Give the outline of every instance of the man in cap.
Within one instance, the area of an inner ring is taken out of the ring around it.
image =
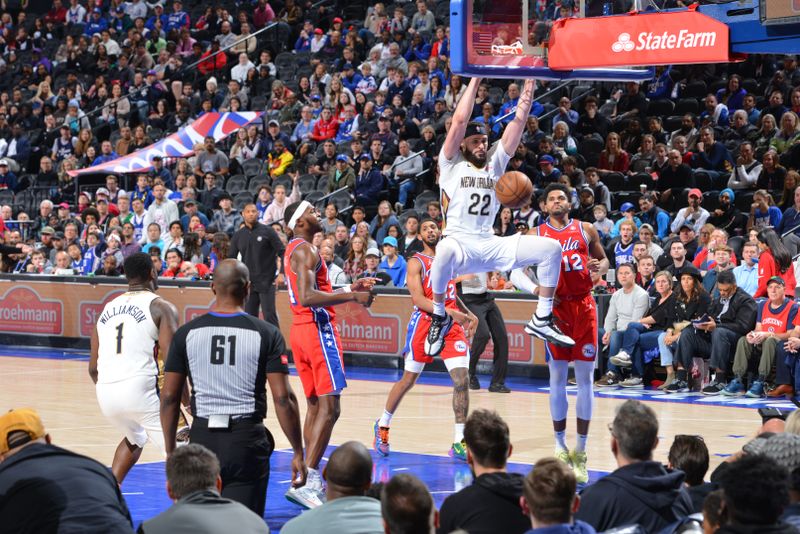
[[[328,174],[328,178],[327,193],[331,193],[347,186],[349,193],[353,190],[356,182],[354,169],[349,164],[347,156],[343,154],[338,154],[335,159],[335,166],[331,168]]]
[[[219,209],[214,211],[212,222],[220,232],[225,232],[231,237],[243,222],[242,216],[234,209],[231,195],[227,192],[223,192],[219,198]]]
[[[14,191],[17,187],[18,183],[16,175],[9,169],[9,163],[7,159],[0,159],[0,189],[8,189]]]
[[[364,153],[359,156],[360,165],[359,172],[356,177],[354,189],[356,204],[368,207],[373,206],[377,206],[379,199],[379,192],[383,190],[385,181],[384,177],[378,169],[374,168],[374,164],[373,159],[370,153]]]
[[[107,468],[98,462],[54,445],[37,412],[27,408],[19,408],[0,415],[0,496],[0,515],[3,532],[53,532],[57,531],[94,532],[131,532],[132,521],[119,486]]]
[[[791,392],[790,379],[785,362],[786,354],[784,344],[789,338],[800,336],[800,326],[795,325],[798,306],[794,301],[786,297],[785,283],[782,277],[774,276],[767,281],[767,300],[759,305],[754,329],[738,340],[733,365],[733,378],[721,393],[726,396],[738,396],[744,394],[748,397],[757,398],[764,396],[767,378],[771,375],[773,366],[776,365],[776,384]],[[745,383],[752,358],[758,345],[761,347],[757,376],[751,380],[749,390]]]
[[[681,227],[685,224],[692,228],[696,234],[699,234],[701,228],[706,222],[710,215],[708,211],[701,207],[702,197],[702,192],[696,188],[691,188],[688,193],[688,206],[679,210],[674,219],[671,226],[672,233],[678,233]]]
[[[561,171],[555,167],[555,158],[548,154],[544,154],[539,159],[539,171],[536,175],[535,182],[536,187],[543,190],[548,184],[558,182],[561,175]]]

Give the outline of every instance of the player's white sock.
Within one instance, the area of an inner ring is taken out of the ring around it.
[[[557,450],[568,450],[566,442],[566,431],[555,431],[556,445]]]
[[[308,472],[307,476],[306,487],[313,489],[322,490],[322,480],[318,469],[308,468]]]
[[[446,310],[444,302],[439,303],[434,301],[433,306],[433,311],[434,315],[440,316],[444,317],[446,314]]]
[[[539,296],[538,299],[536,311],[536,315],[540,318],[548,317],[552,312],[553,302],[553,297],[545,297]]]
[[[574,449],[575,452],[585,452],[586,448],[586,444],[588,437],[589,436],[585,435],[578,434],[577,437],[577,441],[576,445]]]
[[[393,416],[393,414],[388,412],[385,409],[379,421],[379,427],[389,427]]]
[[[465,425],[462,423],[455,423],[454,428],[454,441],[452,442],[456,443],[460,442],[463,440],[464,428]]]

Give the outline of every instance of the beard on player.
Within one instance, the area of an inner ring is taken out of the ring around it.
[[[477,168],[483,168],[487,162],[487,152],[486,147],[488,143],[488,137],[476,135],[465,138],[464,143],[462,143],[461,150],[464,159]],[[484,143],[475,142],[481,140],[481,137],[483,137]],[[470,148],[470,145],[476,145],[475,148]]]
[[[435,248],[436,244],[439,242],[440,238],[438,231],[430,231],[422,233],[422,239],[425,244],[431,248]]]

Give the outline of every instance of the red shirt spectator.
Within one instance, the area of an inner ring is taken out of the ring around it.
[[[316,141],[321,141],[334,138],[338,130],[339,123],[333,115],[329,107],[322,110],[320,119],[316,122],[310,137]]]

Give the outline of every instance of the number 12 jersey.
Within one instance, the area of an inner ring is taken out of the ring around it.
[[[550,224],[549,220],[537,227],[538,235],[558,240],[562,249],[562,262],[560,278],[556,292],[556,296],[561,298],[570,297],[585,296],[591,292],[593,285],[588,267],[589,255],[588,239],[579,220],[571,219],[565,227],[560,229],[556,228]]]

